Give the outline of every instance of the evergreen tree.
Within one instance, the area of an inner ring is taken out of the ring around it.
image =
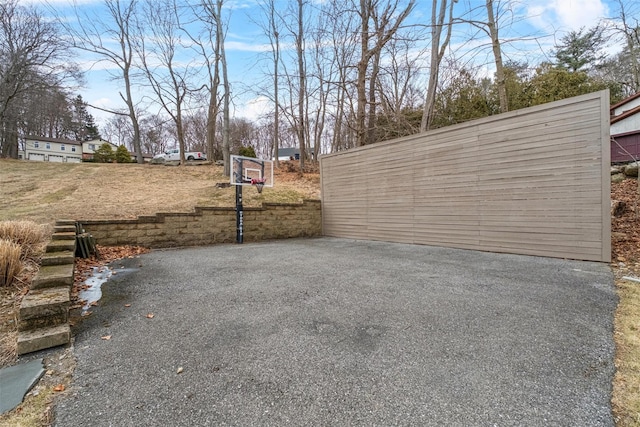
[[[240,156],[256,158],[257,157],[254,148],[251,146],[241,146],[239,150],[239,154]]]
[[[615,84],[597,79],[589,76],[586,72],[573,72],[566,69],[556,67],[547,63],[538,67],[535,74],[528,83],[526,90],[530,105],[536,105],[568,98],[593,92],[609,88],[611,90],[611,100],[619,99],[620,93],[620,85]]]
[[[124,145],[119,145],[115,152],[115,161],[118,163],[131,163],[132,161],[131,155],[130,153]]]
[[[556,60],[556,65],[561,68],[574,72],[581,71],[589,71],[593,69],[605,59],[606,55],[600,52],[606,40],[603,35],[603,28],[596,26],[588,30],[582,28],[577,31],[572,31],[561,38],[561,43],[557,45],[554,53]]]
[[[80,94],[73,101],[73,117],[71,125],[71,130],[74,136],[77,141],[85,141],[89,140],[100,139],[100,135],[97,127],[95,124],[93,116],[87,111],[85,102]]]
[[[95,150],[93,158],[95,162],[102,163],[112,163],[115,159],[115,154],[110,144],[105,142],[99,148]]]

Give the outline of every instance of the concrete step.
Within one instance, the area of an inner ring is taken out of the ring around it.
[[[76,233],[76,229],[74,225],[68,225],[60,226],[56,225],[55,227],[54,225],[54,233],[58,233],[65,232],[63,233],[72,232]]]
[[[55,225],[58,226],[74,226],[75,228],[76,221],[71,219],[59,219],[58,221],[57,219]]]
[[[20,304],[18,330],[23,331],[58,325],[67,322],[70,304],[70,289],[67,285],[60,287],[32,290],[23,298]]]
[[[47,253],[67,251],[75,251],[75,239],[70,240],[52,240],[47,244],[46,251]]]
[[[75,240],[76,232],[74,231],[72,232],[60,232],[52,234],[52,241],[61,240]]]
[[[70,288],[73,284],[74,278],[74,264],[64,264],[60,265],[56,265],[42,266],[33,280],[30,288],[33,290],[37,289],[50,288],[62,286],[66,286]]]
[[[41,260],[41,265],[44,266],[58,265],[67,264],[73,264],[75,260],[74,255],[75,257],[74,251],[62,251],[60,252],[53,252],[44,254]]]
[[[45,328],[38,329],[33,331],[22,331],[18,333],[17,353],[20,355],[33,352],[44,349],[67,344],[70,342],[71,335],[70,328],[68,324],[61,325]]]

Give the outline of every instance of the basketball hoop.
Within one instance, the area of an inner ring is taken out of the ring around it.
[[[251,180],[251,185],[255,185],[257,189],[259,194],[261,194],[266,181],[266,178],[254,178],[252,179]]]

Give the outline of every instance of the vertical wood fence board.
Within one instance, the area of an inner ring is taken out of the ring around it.
[[[494,116],[420,134],[324,156],[320,158],[323,233],[329,236],[411,243],[608,262],[611,256],[610,193],[609,96],[606,90],[565,100]]]

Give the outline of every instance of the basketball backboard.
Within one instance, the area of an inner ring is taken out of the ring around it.
[[[258,182],[263,181],[265,187],[273,187],[274,182],[273,179],[273,161],[233,155],[231,157],[231,166],[230,181],[231,185],[254,185]]]

